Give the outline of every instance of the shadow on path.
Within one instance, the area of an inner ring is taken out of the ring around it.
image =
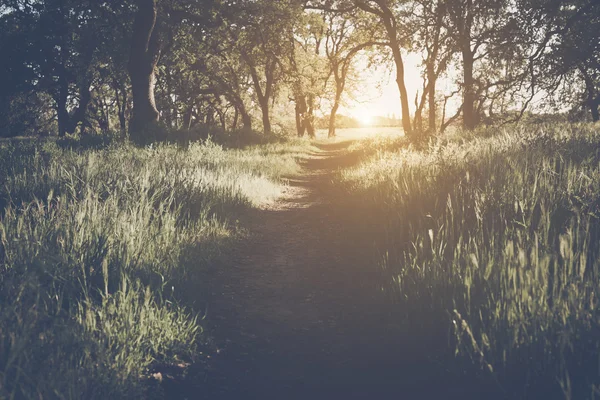
[[[192,366],[186,380],[168,392],[170,398],[207,399],[398,399],[479,398],[459,391],[453,393],[447,381],[451,375],[424,356],[422,350],[431,345],[402,331],[390,302],[380,292],[377,266],[372,265],[370,250],[358,247],[356,237],[360,232],[353,231],[345,224],[344,211],[336,207],[336,199],[332,197],[331,182],[336,168],[354,165],[360,156],[347,150],[352,141],[318,145],[320,150],[304,161],[305,175],[292,179],[284,197],[267,209],[250,211],[243,223],[251,232],[251,238],[238,246],[233,253],[224,255],[207,285],[211,290],[206,323],[219,351],[210,355],[209,363]]]

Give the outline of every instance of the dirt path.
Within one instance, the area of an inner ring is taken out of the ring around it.
[[[389,304],[378,292],[377,269],[367,261],[369,249],[360,249],[352,238],[358,232],[349,232],[346,228],[342,212],[336,208],[331,182],[337,168],[350,165],[358,160],[346,151],[350,141],[319,146],[320,151],[304,162],[305,175],[292,180],[286,195],[270,208],[252,211],[243,222],[252,234],[250,240],[225,257],[208,286],[212,288],[207,322],[219,352],[211,356],[208,372],[192,373],[171,397],[219,399],[341,399],[433,398],[431,381],[440,383],[431,364],[401,332]],[[447,390],[438,388],[433,392],[448,394]]]

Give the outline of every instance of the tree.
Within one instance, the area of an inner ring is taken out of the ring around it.
[[[317,107],[318,99],[324,95],[327,79],[327,63],[321,51],[325,33],[325,28],[321,13],[309,12],[300,16],[294,25],[294,29],[290,32],[287,62],[281,65],[286,77],[286,82],[290,86],[293,100],[297,135],[302,137],[306,132],[310,138],[316,136],[314,111]]]
[[[423,131],[422,113],[426,103],[428,112],[428,132],[434,132],[437,128],[436,85],[440,75],[444,73],[454,54],[454,50],[450,44],[450,35],[444,25],[444,18],[447,18],[446,11],[446,3],[442,0],[418,0],[413,14],[413,24],[416,32],[415,51],[421,53],[423,58],[423,65],[425,70],[423,76],[423,87],[420,98],[415,98],[415,107],[414,128]]]
[[[407,136],[412,136],[413,132],[410,117],[408,93],[406,88],[405,79],[404,62],[402,54],[402,48],[406,47],[408,40],[412,34],[407,26],[403,24],[401,13],[402,6],[406,3],[402,1],[384,0],[372,0],[366,1],[354,0],[355,5],[361,9],[378,17],[383,25],[387,34],[387,40],[391,49],[394,62],[396,69],[396,82],[399,90],[402,114],[402,124],[404,131]]]
[[[281,66],[286,54],[287,47],[285,38],[289,38],[295,21],[303,10],[289,0],[269,1],[262,0],[245,4],[238,12],[236,24],[245,28],[240,31],[237,41],[239,52],[252,80],[253,90],[262,114],[263,130],[266,135],[271,135],[270,106],[274,99],[277,87],[282,78]]]
[[[160,55],[160,44],[157,20],[157,0],[136,0],[137,9],[133,28],[130,57],[128,67],[129,74],[132,86],[133,102],[133,110],[130,125],[130,131],[133,138],[139,139],[143,129],[158,122],[159,118],[159,113],[156,107],[154,91],[156,80],[156,68]]]
[[[372,23],[367,16],[362,12],[354,10],[350,13],[327,12],[323,16],[326,27],[324,50],[329,63],[329,73],[333,78],[334,92],[328,127],[328,137],[334,137],[336,128],[336,117],[346,85],[348,77],[351,72],[354,59],[361,51],[376,46],[389,46],[388,42],[378,38],[380,33],[377,24]]]
[[[525,14],[533,14],[533,19],[540,28],[538,35],[542,38],[537,46],[537,50],[532,56],[538,67],[537,77],[546,92],[563,97],[576,97],[569,101],[578,103],[589,110],[592,120],[596,121],[600,120],[600,113],[598,109],[600,105],[600,5],[597,1],[576,0],[564,2],[541,3],[537,0],[531,0],[522,2],[520,11]]]
[[[446,7],[448,14],[446,29],[452,36],[455,48],[461,58],[463,102],[462,106],[463,126],[467,129],[474,129],[479,122],[479,116],[477,112],[478,93],[486,89],[477,86],[476,71],[476,63],[483,60],[492,60],[495,55],[505,54],[503,50],[507,47],[514,45],[512,31],[517,27],[510,6],[510,2],[506,0],[457,0],[448,2]],[[491,85],[498,85],[498,82]]]

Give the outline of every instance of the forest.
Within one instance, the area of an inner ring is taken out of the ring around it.
[[[205,399],[596,399],[600,391],[600,3],[595,0],[4,0],[0,1],[0,339],[0,399]]]

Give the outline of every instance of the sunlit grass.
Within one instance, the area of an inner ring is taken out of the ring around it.
[[[94,150],[71,150],[51,141],[40,144],[8,144],[0,149],[3,184],[0,193],[4,208],[0,224],[0,398],[135,398],[158,395],[145,377],[155,363],[178,364],[193,357],[202,330],[194,310],[183,307],[177,302],[179,283],[190,278],[195,270],[204,267],[238,235],[234,221],[245,207],[261,207],[279,196],[285,185],[284,177],[299,172],[297,157],[310,150],[305,141],[275,143],[229,150],[211,142],[192,144],[185,148],[166,144],[140,148],[125,144],[102,144]]]
[[[351,193],[360,223],[372,227],[380,265],[388,280],[387,289],[392,291],[409,329],[425,326],[443,332],[452,332],[451,348],[460,358],[467,357],[498,383],[498,391],[512,398],[538,398],[543,393],[566,398],[590,398],[600,381],[598,363],[600,356],[600,311],[598,307],[600,248],[600,132],[598,125],[542,125],[483,130],[471,133],[459,132],[432,140],[429,146],[420,150],[410,147],[401,140],[366,144],[375,155],[358,167],[342,173],[344,187]]]

